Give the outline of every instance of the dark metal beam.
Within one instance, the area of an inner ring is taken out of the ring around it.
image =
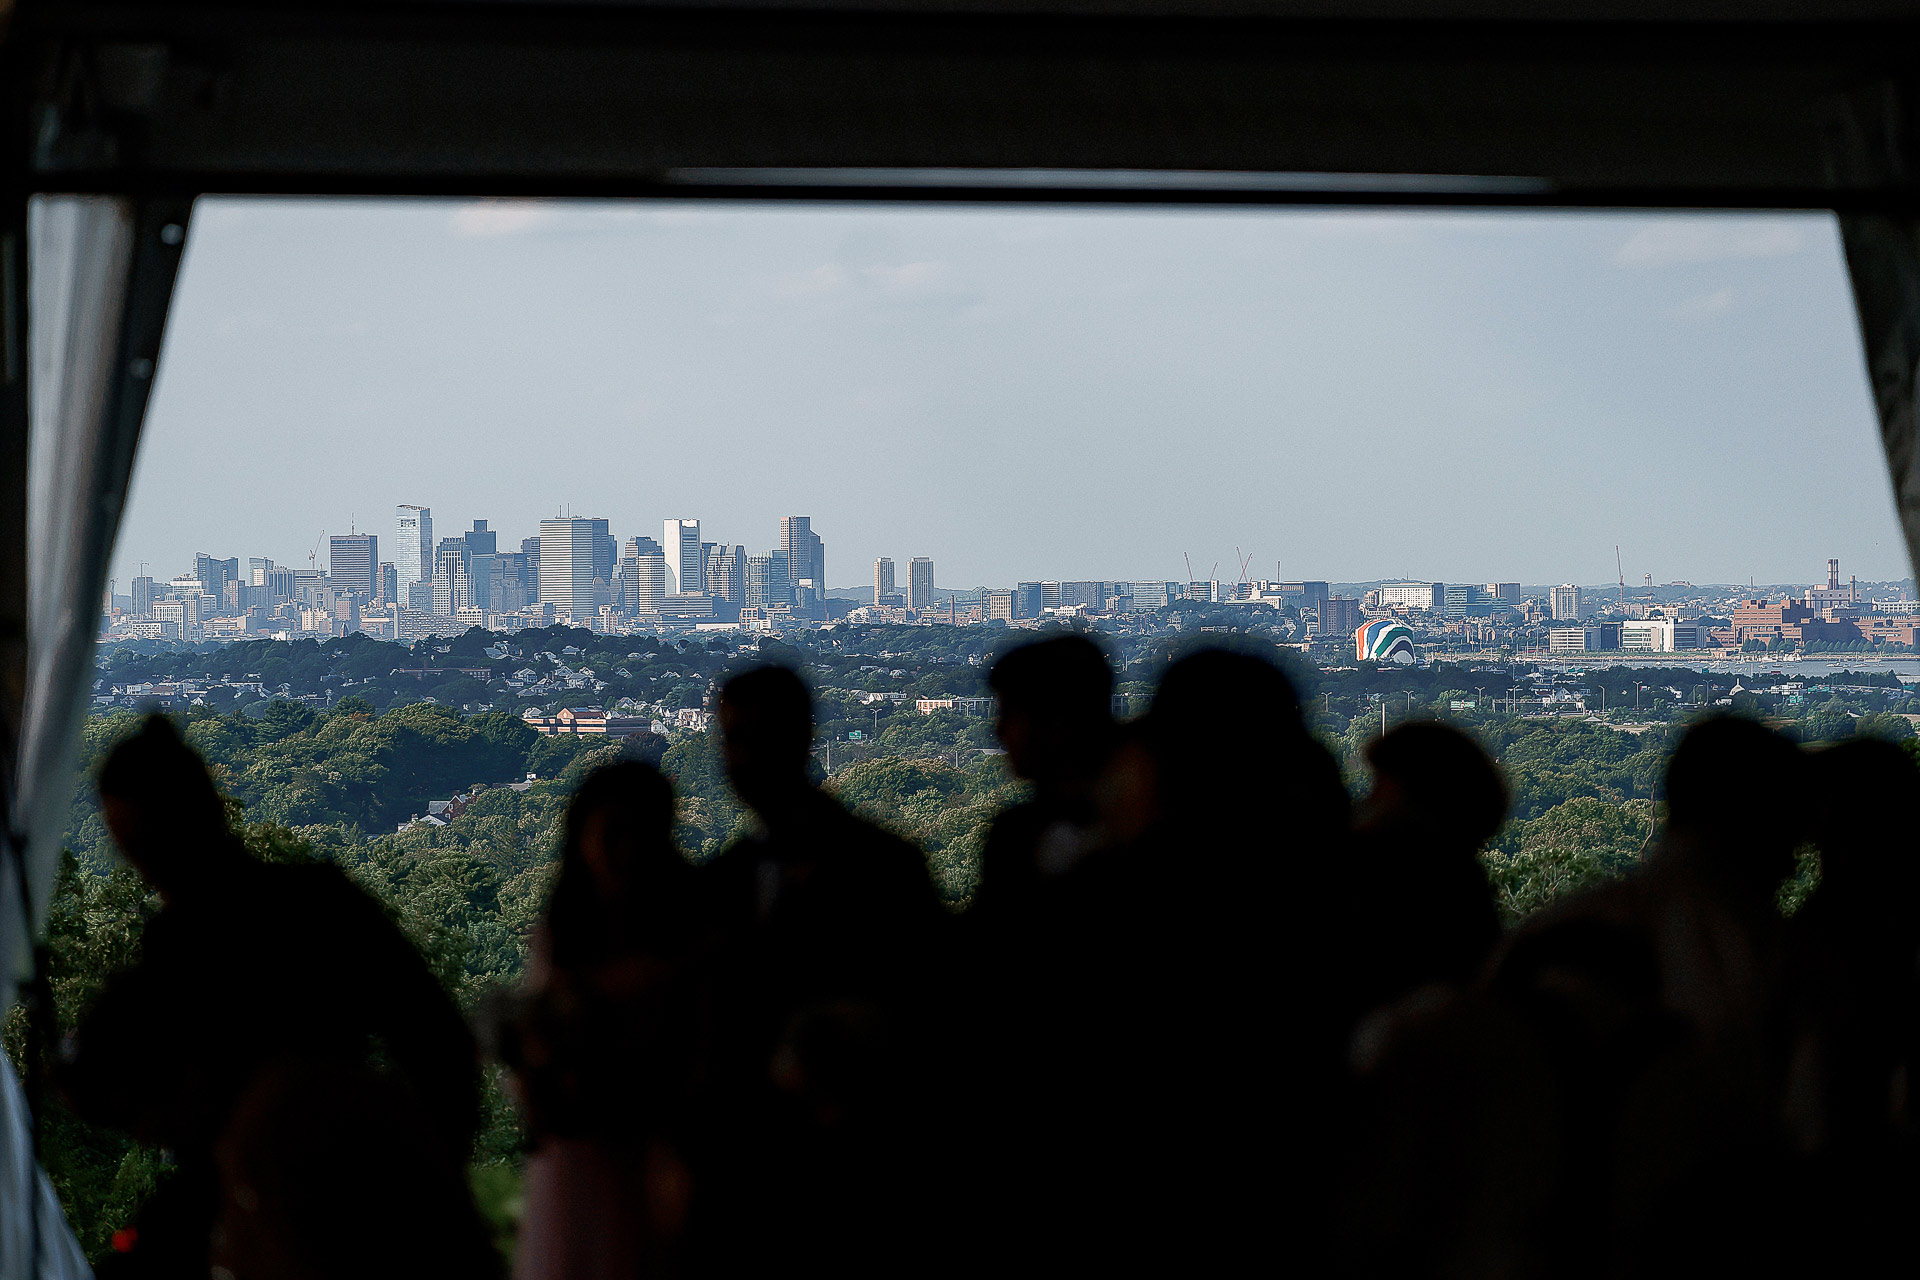
[[[26,4],[16,20],[34,75],[32,179],[43,188],[131,192],[750,197],[775,194],[755,173],[803,170],[1094,170],[1475,176],[1512,180],[1507,188],[1358,186],[1336,182],[1238,189],[1200,184],[777,182],[780,198],[1156,201],[1905,209],[1916,200],[1911,125],[1920,25],[1910,21],[1710,23],[1195,19],[1018,14],[803,13],[594,5],[226,6],[211,3],[136,7]],[[1854,159],[1841,171],[1831,160],[1837,137]]]

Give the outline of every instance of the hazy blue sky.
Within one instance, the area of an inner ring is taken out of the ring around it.
[[[1619,543],[1630,579],[1808,582],[1833,554],[1864,579],[1906,575],[1833,224],[1828,218],[595,204],[219,200],[197,209],[115,570],[123,591],[142,558],[157,577],[183,571],[197,550],[303,564],[320,532],[375,531],[389,560],[395,503],[428,504],[443,537],[485,517],[512,543],[563,506],[657,538],[664,517],[699,517],[707,539],[776,546],[780,515],[809,514],[826,542],[831,586],[869,582],[873,557],[935,556],[942,587],[1045,578],[1180,578],[1251,555],[1251,576],[1607,582]]]

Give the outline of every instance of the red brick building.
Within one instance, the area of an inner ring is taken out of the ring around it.
[[[1824,618],[1804,602],[1788,599],[1775,604],[1765,600],[1745,601],[1731,613],[1730,624],[1734,644],[1744,644],[1747,640],[1778,641],[1796,643],[1808,641],[1839,642],[1858,640],[1865,638],[1859,626],[1849,619]]]

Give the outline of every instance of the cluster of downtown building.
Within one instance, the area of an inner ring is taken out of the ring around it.
[[[1570,583],[1527,591],[1515,583],[1475,585],[1408,582],[1386,583],[1364,593],[1356,602],[1362,619],[1391,616],[1408,624],[1423,645],[1468,650],[1497,648],[1557,654],[1729,651],[1759,647],[1771,651],[1800,648],[1810,643],[1920,648],[1920,603],[1908,597],[1872,599],[1856,580],[1841,581],[1839,560],[1829,559],[1825,583],[1787,590],[1772,599],[1738,587],[1700,587],[1676,581],[1654,589],[1650,577],[1644,587],[1588,589]],[[1321,627],[1329,642],[1338,638],[1334,627]],[[1338,616],[1339,627],[1352,619]]]
[[[1551,589],[1547,649],[1559,653],[1618,650],[1666,652],[1695,649],[1732,649],[1759,646],[1771,651],[1820,644],[1920,647],[1920,603],[1908,597],[1870,599],[1854,578],[1842,583],[1838,559],[1828,559],[1826,581],[1774,598],[1738,595],[1661,604],[1629,598],[1624,586],[1617,602],[1608,591],[1595,596],[1569,584]]]
[[[1196,604],[1282,612],[1290,641],[1334,655],[1366,622],[1389,617],[1405,623],[1423,644],[1575,653],[1598,651],[1647,652],[1861,640],[1920,648],[1920,606],[1909,600],[1871,601],[1829,561],[1827,582],[1772,602],[1703,589],[1663,600],[1589,591],[1570,584],[1526,592],[1520,583],[1384,582],[1343,595],[1327,581],[1026,581],[1006,589],[936,590],[932,558],[914,557],[901,573],[890,557],[873,564],[871,594],[826,591],[826,546],[806,515],[781,518],[777,546],[756,554],[743,545],[703,540],[698,519],[665,519],[659,536],[615,537],[607,519],[562,515],[541,521],[538,533],[504,549],[485,519],[453,536],[436,538],[430,507],[397,506],[386,560],[377,534],[356,532],[331,538],[324,572],[315,553],[306,568],[198,554],[191,571],[168,580],[137,576],[124,608],[108,599],[107,637],[185,640],[343,636],[355,632],[401,641],[461,634],[473,626],[504,632],[564,623],[613,634],[694,630],[780,630],[839,621],[1030,626],[1082,616],[1127,620],[1151,628],[1178,623],[1180,609]]]
[[[463,633],[473,625],[504,632],[563,623],[613,633],[692,629],[770,629],[823,622],[846,615],[856,603],[827,597],[825,546],[806,515],[781,518],[778,546],[759,553],[739,544],[703,541],[697,519],[666,519],[659,540],[642,534],[618,540],[606,519],[563,515],[541,521],[538,534],[504,548],[485,519],[456,535],[436,539],[431,508],[408,504],[397,507],[388,560],[382,559],[380,535],[356,532],[329,538],[327,568],[280,565],[267,558],[196,556],[192,570],[170,580],[136,577],[125,610],[108,600],[108,637],[216,640],[253,636],[328,637],[354,633],[403,640]],[[930,609],[934,602],[932,560],[917,557],[909,563],[901,609]]]

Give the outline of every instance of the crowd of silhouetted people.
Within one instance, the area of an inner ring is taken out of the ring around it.
[[[1069,634],[1010,649],[990,670],[1007,764],[1031,795],[993,821],[966,911],[943,906],[919,849],[848,812],[814,780],[811,695],[793,671],[761,666],[727,680],[716,703],[727,769],[754,831],[697,867],[674,845],[675,793],[658,770],[631,759],[592,772],[571,800],[557,880],[522,989],[495,1007],[483,1040],[507,1068],[529,1137],[514,1273],[529,1280],[689,1275],[982,1273],[987,1267],[1176,1275],[1256,1269],[1359,1276],[1640,1276],[1911,1259],[1920,882],[1912,818],[1920,773],[1901,747],[1860,740],[1810,753],[1754,721],[1709,719],[1685,733],[1664,780],[1665,820],[1637,869],[1505,928],[1479,855],[1507,817],[1506,782],[1473,739],[1440,723],[1407,723],[1370,744],[1371,789],[1354,802],[1271,654],[1203,649],[1169,666],[1144,717],[1115,721],[1111,667],[1091,640]],[[164,899],[139,954],[85,1017],[62,1071],[75,1110],[170,1150],[176,1167],[128,1230],[124,1274],[253,1277],[480,1275],[500,1268],[463,1177],[479,1114],[475,1037],[395,924],[333,867],[264,865],[242,850],[204,768],[163,719],[115,750],[98,779],[106,819],[125,855]],[[1821,880],[1795,915],[1779,905],[1808,845],[1818,850]]]

